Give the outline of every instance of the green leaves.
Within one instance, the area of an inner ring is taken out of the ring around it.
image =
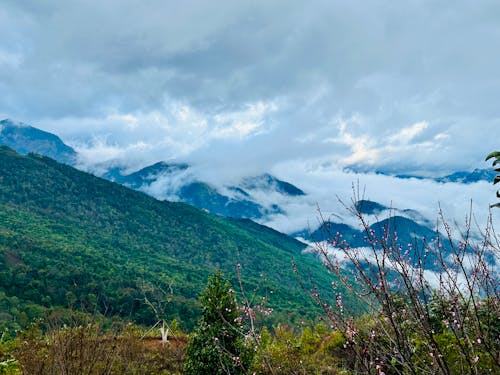
[[[0,147],[0,291],[20,299],[16,313],[0,309],[0,335],[3,322],[12,323],[11,328],[18,329],[21,321],[17,315],[25,311],[30,319],[36,317],[26,309],[31,304],[45,308],[67,306],[71,302],[73,307],[104,313],[109,317],[120,317],[149,326],[159,321],[147,304],[138,302],[144,301],[142,287],[146,282],[170,292],[171,302],[164,308],[168,320],[178,319],[184,328],[193,328],[200,311],[196,298],[205,285],[208,275],[220,268],[236,282],[235,263],[240,262],[246,266],[242,275],[246,289],[274,290],[270,306],[285,317],[289,310],[299,312],[305,318],[317,316],[319,310],[302,290],[295,277],[291,263],[292,257],[324,285],[327,294],[330,277],[327,272],[312,254],[303,254],[304,244],[271,229],[248,220],[228,219],[208,214],[182,203],[160,202],[146,195],[85,173],[40,156],[22,156],[9,149]],[[2,312],[6,312],[15,318],[7,320]],[[260,274],[266,274],[264,282]]]
[[[487,161],[491,159],[496,159],[492,162],[493,167],[500,163],[500,151],[493,151],[495,152],[491,152],[486,158],[485,161]],[[494,185],[500,182],[500,175],[498,175],[494,178],[493,183]],[[492,207],[500,207],[500,203],[499,203],[489,206]],[[497,191],[496,195],[498,199],[499,197],[500,199],[500,191]],[[500,168],[493,169],[497,172],[500,172]]]
[[[495,152],[491,152],[486,158],[485,161],[487,161],[492,158],[497,158],[495,159],[500,160],[500,151],[493,151]]]
[[[252,359],[252,351],[245,345],[243,325],[238,318],[240,314],[231,285],[222,272],[218,271],[209,277],[207,285],[200,298],[202,306],[202,316],[186,347],[186,355],[184,367],[184,374],[246,374]]]

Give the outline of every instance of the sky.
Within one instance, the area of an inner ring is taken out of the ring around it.
[[[418,182],[391,182],[370,174],[376,171],[439,176],[453,171],[488,167],[483,157],[499,147],[500,123],[500,3],[496,1],[299,1],[254,1],[86,0],[1,0],[0,7],[0,117],[24,122],[59,135],[64,141],[77,149],[87,166],[114,160],[133,169],[161,160],[187,161],[203,170],[216,181],[270,171],[312,191],[318,188],[314,183],[349,191],[354,176],[345,170],[363,171],[375,197],[392,185],[396,196],[403,189],[423,190]],[[443,189],[427,187],[413,205],[426,201],[432,193],[432,206]],[[461,195],[466,201],[479,195],[460,186]]]

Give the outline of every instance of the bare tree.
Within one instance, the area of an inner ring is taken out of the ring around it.
[[[357,218],[364,235],[364,247],[352,246],[343,238],[341,233],[328,233],[328,221],[320,214],[327,240],[316,243],[315,249],[328,269],[366,306],[369,313],[360,319],[345,313],[341,293],[337,293],[336,303],[326,303],[316,289],[310,291],[311,296],[322,306],[336,329],[342,332],[346,340],[345,348],[351,355],[347,365],[358,373],[441,374],[466,373],[478,374],[487,369],[491,372],[500,372],[500,303],[498,266],[500,262],[500,247],[490,214],[488,222],[479,239],[475,240],[471,232],[473,223],[471,213],[466,217],[464,229],[457,238],[441,210],[436,225],[435,238],[415,240],[410,243],[400,243],[391,213],[382,231],[374,231],[357,202],[363,200],[358,189],[354,189],[354,196],[350,205],[342,203],[349,213]]]
[[[156,318],[156,322],[150,330],[145,333],[146,335],[158,326],[160,331],[162,344],[168,343],[168,336],[170,329],[166,319],[167,313],[167,306],[171,301],[171,297],[173,294],[173,289],[172,284],[168,284],[169,291],[165,290],[161,285],[154,285],[150,283],[142,282],[144,283],[140,286],[143,296],[143,300],[146,305],[150,307]]]

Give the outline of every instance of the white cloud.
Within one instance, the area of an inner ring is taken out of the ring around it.
[[[265,125],[265,117],[271,112],[277,109],[276,105],[273,103],[268,104],[263,102],[259,102],[246,105],[244,109],[240,111],[236,111],[214,115],[214,120],[216,125],[212,136],[219,138],[232,138],[243,139],[253,134],[256,134],[262,132]]]
[[[238,110],[213,114],[201,112],[184,103],[166,100],[160,109],[149,112],[120,113],[115,112],[103,118],[66,118],[41,122],[42,127],[57,134],[64,134],[63,139],[80,153],[80,164],[86,168],[95,171],[96,166],[111,162],[135,168],[161,160],[183,159],[198,149],[209,146],[212,142],[220,140],[227,142],[241,142],[250,137],[265,133],[268,129],[268,118],[270,113],[277,110],[277,104],[264,102],[248,103]]]
[[[391,143],[400,143],[407,144],[417,136],[423,132],[423,130],[427,129],[429,125],[427,121],[421,121],[423,122],[418,122],[408,127],[404,127],[397,133],[389,137],[388,141]]]
[[[191,0],[181,2],[153,0],[146,5],[138,0],[81,1],[2,1],[0,7],[0,107],[2,115],[53,131],[79,148],[86,149],[89,163],[104,158],[123,158],[133,167],[162,160],[181,159],[210,166],[228,175],[261,172],[292,160],[314,160],[366,170],[384,169],[396,173],[445,173],[452,170],[482,167],[483,156],[498,147],[497,133],[500,121],[498,68],[499,50],[490,47],[500,44],[499,4],[485,0],[437,5],[431,2],[379,2],[312,1],[307,7],[286,1],[221,1],[215,4]],[[94,160],[90,157],[93,142],[97,146]]]
[[[348,146],[351,150],[351,155],[340,159],[339,161],[341,165],[353,165],[358,164],[362,165],[364,164],[373,165],[378,163],[380,156],[380,151],[375,147],[376,143],[369,135],[362,135],[356,136],[347,131],[347,123],[341,120],[340,119],[339,127],[339,134],[337,138],[330,138],[324,141],[342,144]]]
[[[358,174],[344,171],[333,165],[326,165],[320,160],[315,162],[295,160],[275,167],[272,172],[281,179],[292,182],[306,192],[306,196],[295,199],[273,197],[275,203],[283,207],[287,214],[271,217],[264,223],[288,234],[306,228],[309,224],[312,230],[318,226],[318,207],[326,217],[332,217],[334,221],[346,223],[354,227],[360,227],[357,219],[348,213],[338,199],[349,204],[353,196],[353,186],[358,184],[364,197],[389,207],[416,210],[431,223],[435,224],[440,206],[453,228],[455,219],[462,231],[470,208],[480,228],[484,228],[489,214],[489,205],[495,201],[495,187],[490,183],[484,181],[472,184],[438,183],[431,180],[403,179],[377,174]],[[494,223],[500,223],[500,210],[492,210]],[[473,230],[478,230],[474,225]]]

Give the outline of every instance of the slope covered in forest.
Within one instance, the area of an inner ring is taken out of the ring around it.
[[[229,219],[209,214],[183,203],[161,202],[141,193],[80,171],[39,155],[21,155],[5,147],[0,147],[0,307],[2,311],[0,322],[5,326],[23,325],[49,308],[73,308],[100,312],[110,316],[129,317],[140,323],[151,324],[156,318],[151,309],[144,304],[144,286],[149,284],[168,293],[161,298],[167,299],[166,319],[178,319],[190,327],[197,315],[197,297],[211,272],[221,268],[235,283],[237,264],[241,264],[245,288],[249,293],[258,288],[260,295],[269,296],[269,306],[275,309],[277,316],[313,316],[317,311],[296,280],[292,265],[293,258],[304,275],[308,274],[320,285],[328,286],[331,278],[314,257],[303,253],[303,244],[273,230],[246,220]]]

